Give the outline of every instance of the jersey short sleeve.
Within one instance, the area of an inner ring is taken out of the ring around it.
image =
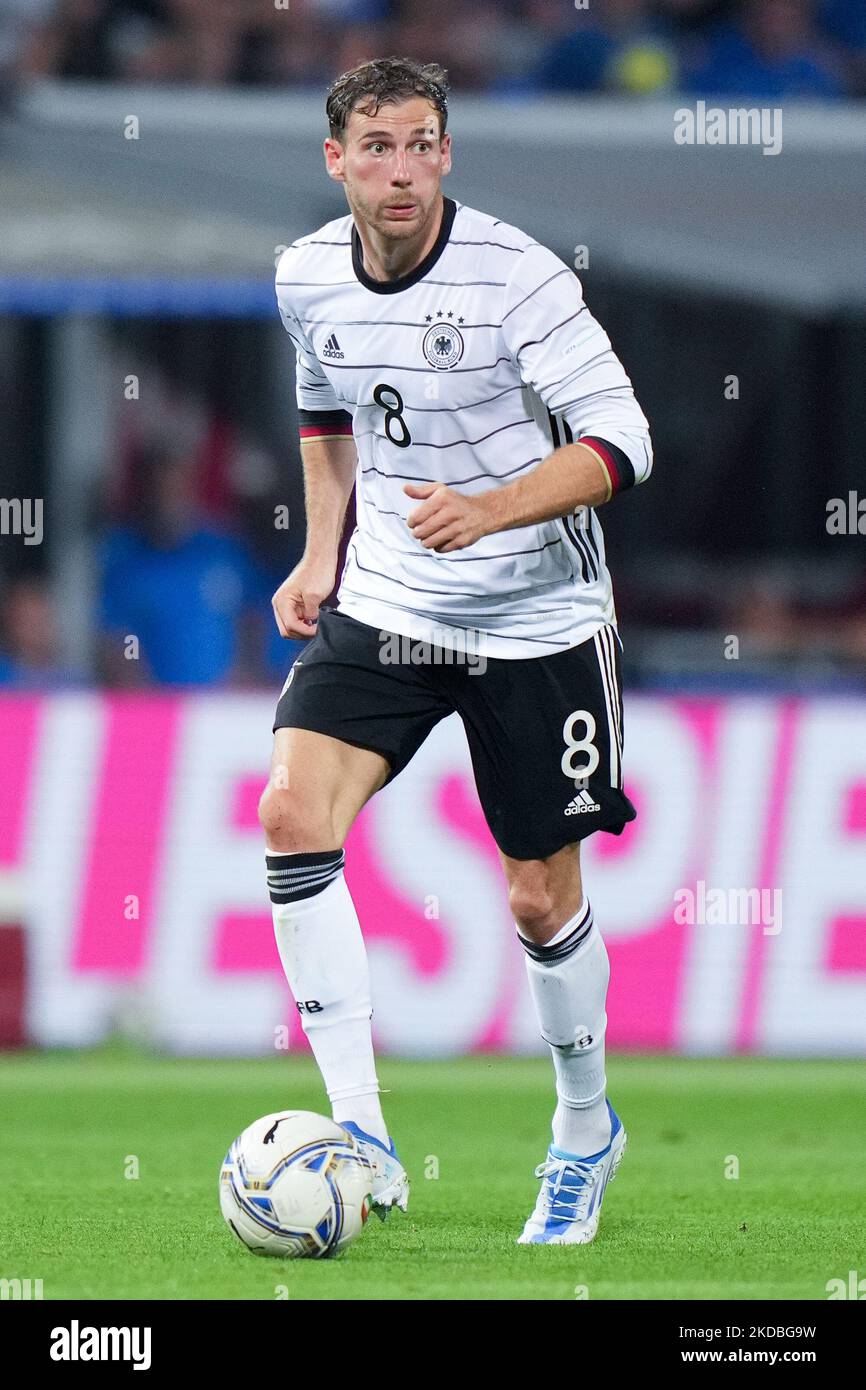
[[[507,348],[524,382],[533,388],[552,415],[564,422],[563,442],[582,442],[593,448],[609,477],[612,493],[646,480],[652,468],[652,454],[648,423],[636,400],[631,383],[606,334],[584,302],[581,283],[566,264],[543,246],[530,246],[519,259],[505,287],[501,326]]]
[[[280,283],[285,269],[283,257],[277,267],[276,284],[277,303],[281,320],[294,345],[296,353],[296,401],[298,409],[300,437],[305,440],[352,434],[352,416],[340,403],[314,352],[289,301],[287,293]]]

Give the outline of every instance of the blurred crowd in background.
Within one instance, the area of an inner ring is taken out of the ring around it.
[[[432,54],[449,69],[455,87],[516,99],[546,92],[648,94],[670,91],[771,100],[783,98],[827,99],[866,95],[866,3],[862,0],[577,0],[438,0],[433,6],[426,0],[0,0],[0,61],[13,76],[163,83],[322,86],[360,60],[385,53]]]
[[[455,88],[516,100],[549,92],[648,95],[670,91],[753,100],[866,96],[866,0],[591,0],[585,9],[563,0],[437,0],[290,0],[287,9],[270,0],[0,0],[0,69],[12,83],[42,77],[90,81],[236,85],[247,90],[277,83],[322,94],[338,73],[377,53],[433,57],[448,67]],[[94,496],[90,526],[94,640],[76,665],[61,655],[65,604],[42,547],[17,547],[14,565],[0,558],[0,688],[62,688],[99,681],[111,686],[279,687],[301,644],[279,638],[269,598],[297,560],[304,541],[298,441],[263,428],[250,390],[233,403],[227,398],[221,348],[215,351],[210,387],[194,392],[165,364],[187,360],[175,343],[162,366],[161,397],[147,417],[159,427],[133,437],[118,420],[108,487]],[[610,546],[618,609],[627,636],[626,673],[632,684],[686,684],[734,671],[722,658],[725,635],[735,635],[757,682],[792,689],[823,683],[866,690],[866,570],[844,541],[831,544],[832,566],[819,554],[782,556],[747,535],[737,555],[721,556],[712,527],[703,534],[703,551],[671,550],[630,563],[628,546]],[[37,391],[18,423],[18,455],[39,435],[43,405]],[[0,410],[14,414],[22,378],[0,365]],[[678,489],[684,461],[662,457],[653,487]],[[285,529],[274,518],[287,503],[292,516]],[[153,384],[154,360],[140,365]],[[253,342],[249,360],[265,361]]]
[[[117,688],[162,686],[242,688],[281,685],[300,644],[281,638],[271,611],[270,597],[299,558],[304,538],[297,441],[288,441],[279,462],[264,444],[248,437],[223,402],[205,401],[176,382],[165,380],[152,363],[147,379],[155,407],[144,425],[130,425],[121,410],[114,424],[108,475],[95,485],[90,502],[89,538],[94,636],[92,648],[72,666],[62,658],[63,594],[46,563],[45,546],[16,547],[0,588],[0,688],[47,689],[98,683]],[[62,534],[62,518],[55,515],[50,488],[44,504],[46,531]]]

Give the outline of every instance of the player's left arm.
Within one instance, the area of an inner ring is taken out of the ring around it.
[[[414,535],[427,548],[443,552],[465,548],[487,534],[570,515],[580,506],[596,507],[650,476],[653,457],[648,424],[635,398],[632,386],[604,331],[584,303],[580,282],[563,262],[541,246],[525,253],[506,287],[502,334],[523,380],[537,392],[550,413],[553,437],[561,441],[532,473],[505,486],[467,497],[440,484],[406,485],[407,494],[423,501],[408,519]]]

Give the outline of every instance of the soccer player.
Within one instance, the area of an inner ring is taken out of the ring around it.
[[[609,959],[580,879],[579,841],[599,829],[618,835],[636,812],[623,790],[620,644],[597,507],[649,475],[652,462],[648,425],[608,338],[583,301],[581,285],[569,267],[520,229],[444,196],[440,182],[451,166],[446,73],[439,66],[391,58],[364,63],[336,80],[327,98],[326,172],[343,186],[351,213],[294,242],[280,257],[275,278],[279,312],[297,351],[297,391],[306,495],[307,539],[302,559],[272,598],[282,636],[312,638],[290,672],[277,706],[272,771],[260,806],[277,947],[337,1120],[354,1133],[375,1170],[374,1205],[407,1209],[408,1179],[382,1116],[371,1036],[371,991],[364,940],[343,875],[345,837],[366,800],[401,772],[437,721],[456,710],[465,727],[481,806],[501,856],[540,1030],[552,1053],[557,1100],[538,1198],[519,1243],[587,1243],[595,1236],[604,1192],[623,1154],[626,1132],[606,1096],[604,1049]],[[358,514],[334,608],[324,602],[333,591],[343,523],[354,487]],[[408,649],[431,659],[393,662],[394,641]]]

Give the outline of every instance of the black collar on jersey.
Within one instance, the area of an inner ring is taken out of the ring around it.
[[[435,243],[419,265],[405,275],[394,280],[382,281],[372,278],[363,267],[363,251],[357,229],[353,222],[351,237],[353,270],[358,280],[366,288],[378,294],[391,294],[407,289],[416,283],[430,270],[440,257],[449,238],[457,208],[456,202],[445,196],[442,220]]]

